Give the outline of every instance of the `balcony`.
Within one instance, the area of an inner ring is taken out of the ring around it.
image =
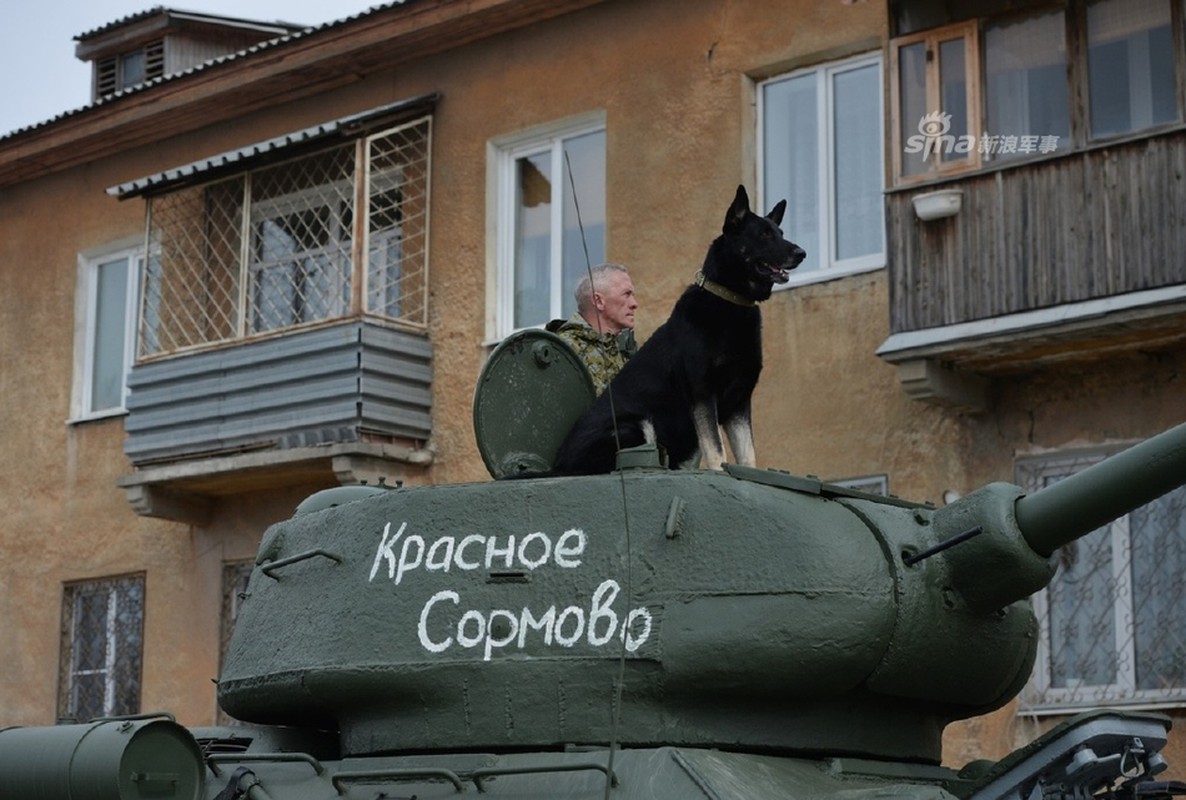
[[[1186,340],[1186,130],[1163,133],[1021,164],[1005,166],[890,192],[887,198],[891,334],[877,354],[899,368],[904,389],[915,398],[971,410],[984,409],[986,385],[992,377],[1069,361],[1097,359],[1113,352],[1155,348]],[[939,189],[956,189],[963,195],[959,212],[926,222],[917,218],[912,197]]]
[[[129,376],[125,451],[135,470],[118,481],[137,513],[200,524],[217,497],[261,489],[401,477],[430,463],[432,350],[427,337],[429,164],[432,96],[397,103],[206,158],[109,189],[118,197],[145,196],[149,223],[141,289],[137,360]]]
[[[431,349],[426,336],[357,319],[227,348],[139,364],[132,370],[124,451],[136,469],[118,480],[138,514],[201,523],[215,498],[251,490],[329,481],[352,483],[385,477],[399,478],[405,469],[426,467],[433,457],[424,445],[431,433]]]

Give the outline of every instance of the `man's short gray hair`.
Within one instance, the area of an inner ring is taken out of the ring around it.
[[[603,263],[591,268],[578,282],[575,288],[574,293],[578,313],[583,314],[592,308],[594,287],[602,284],[602,279],[605,274],[612,271],[628,273],[627,269],[624,265],[616,263]]]

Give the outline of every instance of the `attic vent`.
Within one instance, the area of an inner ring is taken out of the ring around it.
[[[165,72],[165,44],[162,38],[147,43],[135,49],[96,60],[94,65],[95,99],[111,95],[119,91],[134,87],[147,81],[163,76]]]
[[[147,43],[144,47],[145,69],[145,80],[149,80],[163,76],[165,71],[165,47],[164,40],[160,39]]]
[[[110,56],[95,62],[95,85],[94,94],[96,98],[105,96],[114,93],[118,87],[117,83],[118,73],[118,57]]]

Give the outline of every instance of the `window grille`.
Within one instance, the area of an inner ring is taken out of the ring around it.
[[[430,118],[425,117],[356,141],[215,182],[189,187],[149,200],[149,241],[156,260],[145,274],[142,321],[138,354],[142,358],[366,313],[417,328],[427,323],[428,218],[430,157]],[[358,214],[355,203],[366,202],[366,208]]]
[[[1106,704],[1175,705],[1186,703],[1186,588],[1180,578],[1186,568],[1186,488],[1181,488],[1062,548],[1055,555],[1058,570],[1049,588],[1035,596],[1035,609],[1042,629],[1038,657],[1030,684],[1022,696],[1022,712],[1038,713],[1077,710]],[[1018,464],[1019,483],[1030,492],[1039,489],[1101,460],[1102,453],[1044,459]]]
[[[352,179],[355,169],[353,147],[343,147],[259,171],[251,175],[250,244],[247,305],[250,334],[345,316],[350,300],[351,256],[353,242],[354,196]]]
[[[58,711],[59,717],[85,721],[96,717],[131,714],[139,712],[140,697],[144,598],[144,576],[130,576],[70,584],[65,587],[62,620]]]

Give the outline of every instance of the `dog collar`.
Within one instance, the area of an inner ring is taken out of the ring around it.
[[[705,277],[702,271],[696,271],[693,284],[720,298],[737,305],[747,307],[751,307],[756,305],[755,301]]]

